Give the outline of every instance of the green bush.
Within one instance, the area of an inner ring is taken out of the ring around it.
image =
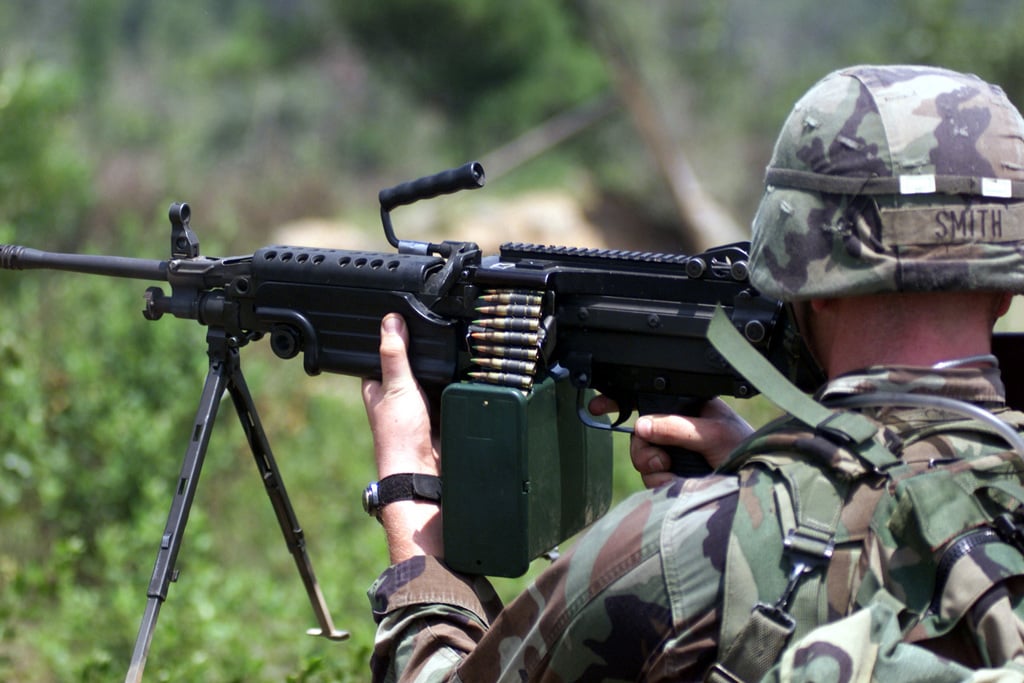
[[[78,127],[71,114],[78,99],[79,83],[72,73],[54,64],[40,61],[0,63],[0,143],[0,229],[5,225],[12,238],[26,239],[45,235],[51,245],[68,244],[73,237],[76,221],[89,200],[88,164],[77,145]]]

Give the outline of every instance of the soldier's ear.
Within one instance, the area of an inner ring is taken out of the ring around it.
[[[1013,294],[1009,292],[1003,292],[997,302],[995,317],[996,319],[1000,318],[1007,313],[1012,303]]]

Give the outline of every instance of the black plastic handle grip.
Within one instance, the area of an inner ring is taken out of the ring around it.
[[[379,194],[379,200],[382,210],[389,211],[395,207],[412,203],[422,199],[426,199],[467,189],[477,189],[485,185],[485,174],[481,163],[473,161],[457,168],[451,169],[381,190]]]

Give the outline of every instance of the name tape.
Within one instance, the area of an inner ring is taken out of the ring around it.
[[[1024,204],[978,204],[955,208],[934,207],[881,209],[882,227],[882,241],[888,245],[931,245],[977,243],[1000,243],[1024,241]]]

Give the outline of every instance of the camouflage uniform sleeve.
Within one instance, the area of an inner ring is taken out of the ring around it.
[[[368,594],[378,627],[371,667],[374,681],[390,681],[405,680],[410,681],[433,680],[437,670],[448,671],[474,647],[502,606],[490,583],[483,577],[472,577],[451,572],[438,558],[419,556],[388,568],[371,587]]]
[[[388,569],[369,591],[379,625],[372,667],[375,681],[455,681],[698,680],[717,655],[718,610],[728,531],[735,508],[737,487],[735,477],[712,477],[677,481],[653,491],[639,492],[617,506],[503,610],[487,580],[454,574],[435,558],[416,558]]]

